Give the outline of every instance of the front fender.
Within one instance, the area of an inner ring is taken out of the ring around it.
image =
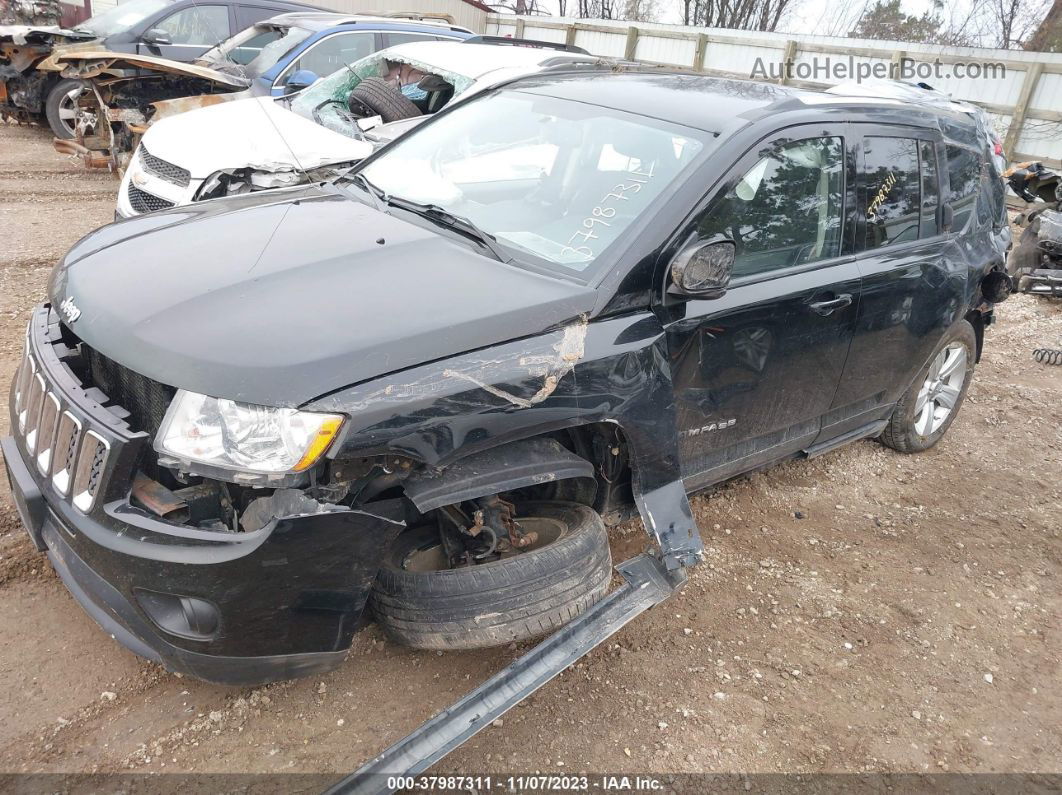
[[[396,454],[415,458],[431,468],[444,468],[453,461],[510,442],[582,424],[617,422],[628,440],[635,500],[646,527],[657,539],[669,567],[692,563],[702,549],[681,477],[677,444],[675,401],[663,330],[657,318],[649,312],[603,320],[581,320],[535,337],[514,341],[413,368],[333,393],[310,403],[307,409],[346,413],[350,418],[330,457],[343,458]]]

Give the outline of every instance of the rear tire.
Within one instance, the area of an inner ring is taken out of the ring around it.
[[[385,123],[423,115],[421,111],[414,103],[380,77],[370,77],[363,80],[353,89],[348,100],[348,106],[353,113],[359,114],[362,107],[372,111],[371,115],[379,115]]]
[[[898,404],[879,438],[881,444],[903,453],[921,452],[935,445],[945,434],[959,412],[973,377],[977,348],[976,334],[971,324],[963,319],[952,327],[934,351],[933,355]]]
[[[376,579],[370,602],[377,620],[392,639],[410,647],[426,649],[469,649],[502,645],[546,634],[575,618],[603,596],[611,578],[611,557],[604,525],[598,513],[583,505],[561,501],[518,504],[517,522],[533,518],[564,525],[561,535],[549,543],[498,561],[453,569],[407,571],[411,556],[439,544],[438,531],[433,527],[415,528],[402,534],[393,545]]]
[[[74,79],[63,79],[54,85],[46,98],[45,107],[45,115],[49,125],[55,137],[64,140],[74,139],[75,135],[74,127],[77,99],[86,89],[85,85],[82,81]]]

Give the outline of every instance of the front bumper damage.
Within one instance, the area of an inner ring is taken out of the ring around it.
[[[361,627],[366,600],[384,552],[403,527],[402,500],[371,502],[372,513],[354,509],[285,517],[245,534],[190,529],[155,517],[129,501],[136,463],[149,439],[126,424],[125,412],[97,389],[83,389],[68,364],[75,352],[63,344],[57,315],[46,304],[34,311],[28,331],[27,358],[35,388],[11,391],[12,437],[1,441],[17,506],[36,546],[47,553],[72,594],[107,632],[133,651],[174,670],[219,683],[238,684],[309,675],[341,664],[354,632]],[[664,463],[641,467],[633,489],[638,508],[659,548],[657,555],[644,554],[618,565],[624,584],[447,709],[337,784],[332,792],[388,792],[395,775],[422,772],[613,635],[639,615],[677,592],[686,581],[686,568],[699,562],[701,543],[682,482],[667,469]],[[106,450],[91,488],[82,483],[80,462],[92,438],[101,441]],[[55,415],[78,421],[72,448],[40,408],[49,402]],[[639,407],[658,421],[674,406],[657,404]],[[635,455],[652,455],[632,427]],[[75,471],[72,487],[63,488],[63,471]],[[53,457],[42,459],[44,449],[54,449]]]
[[[12,436],[0,441],[15,503],[36,547],[46,552],[72,594],[103,629],[133,651],[170,669],[221,684],[254,684],[329,670],[342,662],[355,631],[361,627],[367,599],[384,550],[403,527],[403,509],[400,500],[373,502],[372,511],[346,510],[282,517],[251,533],[207,532],[160,519],[130,502],[134,468],[148,437],[130,429],[119,408],[97,389],[83,389],[64,360],[75,354],[59,342],[57,316],[46,306],[34,311],[28,330],[26,367],[31,369],[30,388],[20,395],[17,378],[10,397]]]

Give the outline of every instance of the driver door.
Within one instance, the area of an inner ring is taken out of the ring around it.
[[[736,260],[727,293],[715,299],[683,298],[670,305],[672,319],[666,328],[676,403],[681,467],[688,488],[699,488],[806,449],[814,442],[833,401],[852,339],[861,283],[853,252],[855,150],[845,123],[791,127],[758,144],[741,159],[679,238],[684,243],[725,237],[736,242]]]
[[[169,39],[168,45],[144,41],[138,42],[138,52],[183,62],[193,61],[231,35],[230,12],[228,6],[203,4],[186,7],[153,24],[149,29],[164,31]]]

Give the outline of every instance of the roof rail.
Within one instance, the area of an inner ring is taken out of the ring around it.
[[[558,42],[539,40],[482,35],[466,38],[463,43],[476,44],[484,44],[545,49],[551,49],[565,52],[589,55],[588,51],[583,48]]]
[[[418,21],[434,21],[441,22],[452,25],[456,24],[455,20],[450,14],[434,12],[394,11],[383,11],[381,12],[370,12],[371,16],[406,19]]]

